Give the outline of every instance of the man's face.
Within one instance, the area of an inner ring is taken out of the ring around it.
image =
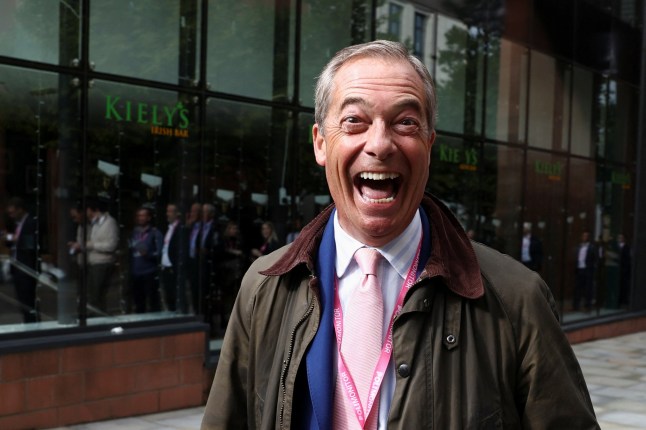
[[[138,210],[136,214],[136,221],[137,225],[141,226],[145,226],[149,224],[151,218],[147,210]]]
[[[213,218],[213,214],[208,206],[207,207],[206,205],[202,207],[202,221],[204,222],[208,222],[212,220]]]
[[[173,223],[178,217],[177,207],[174,205],[167,205],[166,214],[168,224],[169,223]]]
[[[193,222],[199,220],[201,212],[201,205],[198,203],[194,203],[191,207],[189,216],[189,220]]]
[[[589,234],[588,232],[584,232],[583,234],[582,232],[582,239],[581,239],[584,243],[589,241]]]
[[[325,168],[328,185],[336,206],[341,225],[351,236],[369,246],[382,246],[397,237],[410,223],[420,204],[429,174],[431,148],[435,138],[435,132],[429,130],[425,108],[425,95],[422,80],[408,63],[387,61],[369,58],[360,58],[347,63],[339,69],[334,79],[330,105],[325,124],[315,124],[313,130],[314,149],[317,163]]]
[[[9,218],[15,221],[19,221],[22,218],[23,212],[21,209],[14,206],[8,206],[7,209],[7,214]]]

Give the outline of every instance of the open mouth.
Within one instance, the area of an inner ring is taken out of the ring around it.
[[[397,195],[401,181],[399,174],[390,172],[362,172],[355,178],[355,185],[359,191],[363,199],[370,203],[388,203],[393,201]]]

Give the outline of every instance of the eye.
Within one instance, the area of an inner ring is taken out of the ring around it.
[[[420,124],[418,120],[413,118],[407,117],[400,120],[394,124],[394,129],[397,133],[405,135],[409,135],[418,132],[420,128]]]
[[[363,132],[367,130],[368,126],[362,119],[356,116],[348,116],[343,119],[342,123],[342,127],[343,131],[350,134],[354,134]]]

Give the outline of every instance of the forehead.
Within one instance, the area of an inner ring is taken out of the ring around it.
[[[411,96],[418,99],[422,104],[425,100],[425,89],[423,81],[411,64],[406,61],[397,59],[364,57],[348,61],[338,70],[333,81],[332,104],[342,104],[346,98],[369,98],[374,96],[387,95],[392,98]]]

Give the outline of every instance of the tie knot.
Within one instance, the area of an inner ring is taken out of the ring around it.
[[[371,248],[360,248],[355,252],[354,257],[361,270],[364,275],[372,275],[376,276],[379,262],[381,255],[379,251],[375,249]]]

